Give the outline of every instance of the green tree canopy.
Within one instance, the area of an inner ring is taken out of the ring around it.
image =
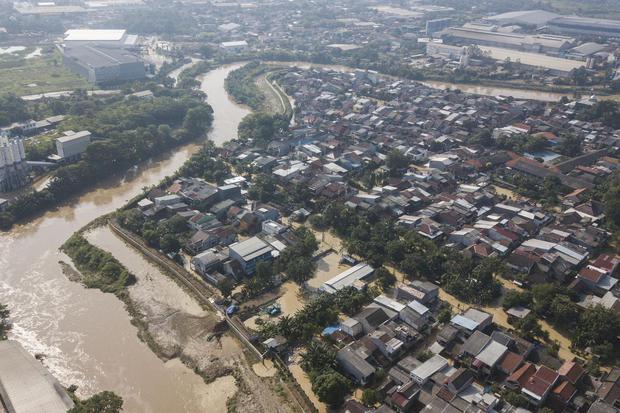
[[[331,370],[333,371],[328,371],[320,375],[314,380],[312,386],[314,393],[318,396],[319,400],[327,404],[332,407],[339,407],[343,402],[345,397],[350,390],[350,383],[348,379],[338,372]]]
[[[69,413],[118,413],[121,411],[123,404],[123,399],[119,396],[109,391],[103,391],[103,392],[96,394],[89,398],[83,401],[78,401],[74,407],[67,412]]]

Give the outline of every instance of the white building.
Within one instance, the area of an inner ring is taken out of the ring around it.
[[[78,132],[68,131],[64,132],[64,136],[59,137],[55,141],[57,150],[57,154],[60,160],[67,161],[76,159],[83,153],[85,152],[91,141],[91,133],[85,130]]]
[[[63,40],[64,45],[66,48],[70,48],[87,45],[95,45],[111,47],[132,47],[136,45],[137,40],[137,36],[127,34],[126,30],[122,29],[72,29],[66,31]]]
[[[220,48],[225,51],[230,52],[236,53],[238,52],[245,51],[248,47],[248,43],[244,40],[240,40],[242,41],[233,41],[223,42],[220,44]]]

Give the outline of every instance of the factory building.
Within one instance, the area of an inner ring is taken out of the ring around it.
[[[144,62],[138,57],[124,48],[89,45],[85,45],[63,49],[63,54],[64,64],[73,72],[86,78],[89,83],[95,84],[137,80],[145,78],[146,74]]]
[[[467,47],[463,46],[457,46],[445,44],[437,42],[429,42],[426,46],[426,55],[432,57],[437,57],[452,60],[459,60],[463,56],[467,54]]]
[[[574,45],[575,39],[569,37],[543,34],[532,35],[515,33],[507,33],[490,30],[486,30],[474,28],[459,27],[445,29],[442,33],[442,37],[457,42],[495,47],[500,47],[531,52],[548,52],[557,53],[570,48]]]
[[[124,30],[104,30],[76,29],[66,31],[60,48],[65,65],[73,72],[86,78],[88,82],[93,84],[112,83],[142,79],[146,76],[145,66],[141,59],[129,51],[137,45],[138,36],[129,34]]]
[[[548,27],[552,32],[581,35],[599,36],[620,38],[620,21],[594,18],[588,18],[573,16],[567,16],[563,17],[559,17],[548,22]]]
[[[428,20],[426,23],[426,32],[427,36],[431,36],[432,37],[434,33],[441,31],[449,27],[452,23],[452,18],[443,18],[439,19]]]
[[[57,154],[54,160],[65,162],[67,162],[78,159],[86,150],[91,141],[91,133],[88,131],[72,132],[74,131],[67,131],[60,137],[55,140],[57,150]]]
[[[6,136],[0,136],[0,192],[6,192],[18,189],[26,185],[28,181],[27,179],[29,167],[26,161],[24,146],[23,142],[21,138],[9,138]]]
[[[501,25],[513,25],[513,24],[539,27],[547,25],[548,22],[561,16],[558,14],[543,10],[523,10],[521,11],[516,11],[508,12],[488,17],[485,20]]]
[[[64,48],[71,48],[89,45],[105,46],[109,48],[113,47],[128,48],[135,47],[137,42],[137,36],[127,34],[126,30],[120,29],[102,29],[98,30],[86,29],[74,29],[66,31],[63,40]]]

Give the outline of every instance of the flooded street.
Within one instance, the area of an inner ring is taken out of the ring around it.
[[[165,154],[122,179],[112,179],[67,204],[7,233],[0,233],[0,301],[9,306],[14,326],[11,336],[21,342],[29,352],[45,354],[45,363],[64,385],[75,384],[79,386],[78,395],[84,396],[103,390],[112,390],[125,397],[125,412],[160,412],[183,411],[188,393],[196,394],[197,376],[176,361],[163,364],[137,336],[137,330],[131,323],[122,303],[114,295],[86,289],[76,283],[69,281],[62,271],[59,260],[69,260],[57,250],[74,232],[94,219],[117,209],[147,186],[153,185],[179,168],[199,147],[200,143],[192,143],[175,149],[172,153]],[[223,86],[226,75],[240,65],[229,65],[211,72],[202,77],[202,88],[209,96],[208,100],[215,112],[214,127],[210,137],[218,144],[235,136],[238,123],[249,110],[234,105],[228,98]]]

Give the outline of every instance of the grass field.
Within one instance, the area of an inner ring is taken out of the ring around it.
[[[81,77],[68,71],[62,64],[62,58],[59,52],[49,47],[44,47],[40,57],[24,58],[35,49],[28,47],[25,51],[11,54],[0,55],[0,94],[9,93],[14,93],[18,95],[26,95],[80,88],[90,89],[90,85]]]

